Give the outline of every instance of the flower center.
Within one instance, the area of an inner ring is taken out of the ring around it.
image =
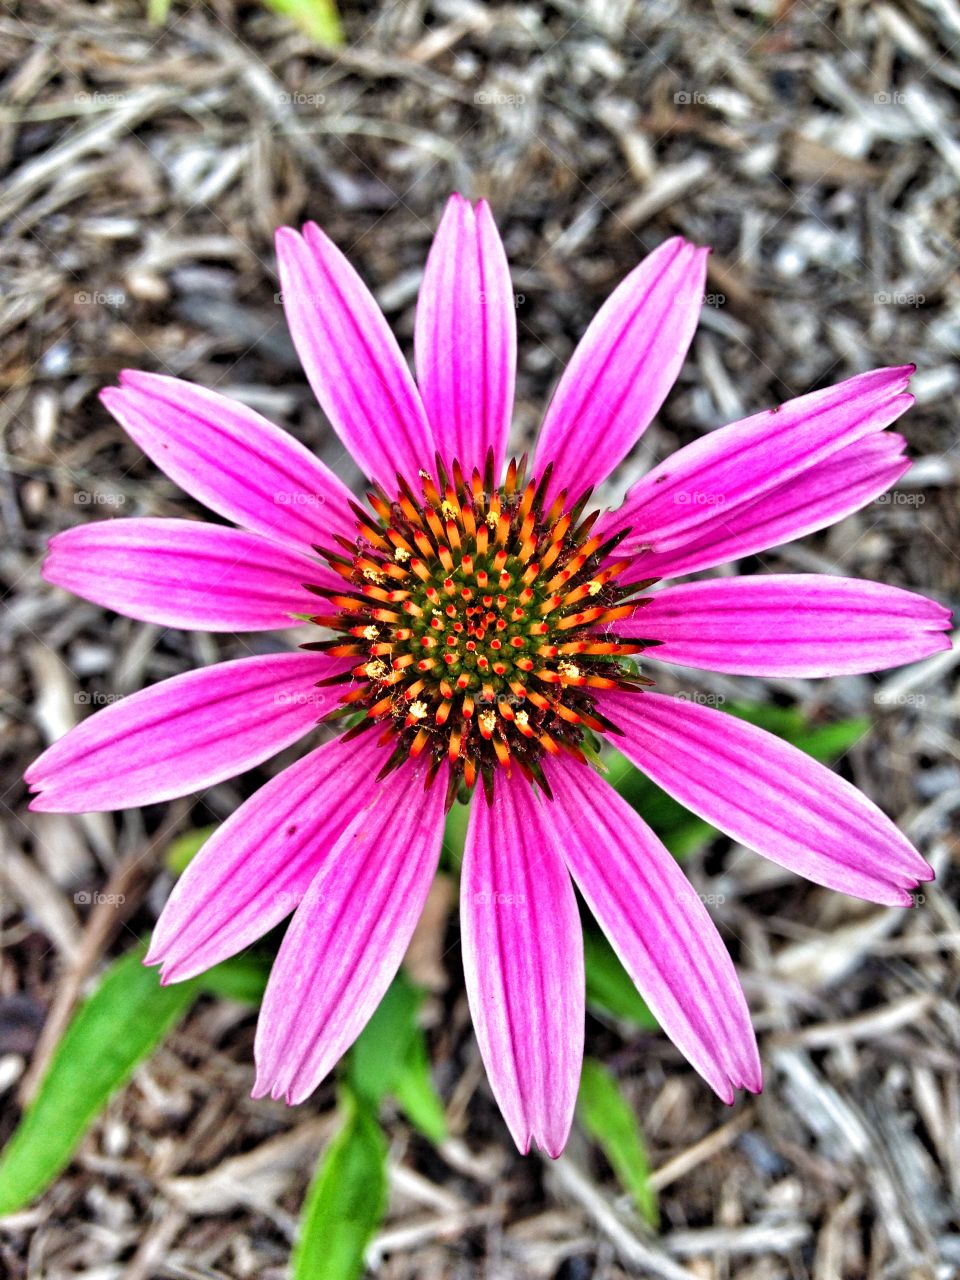
[[[350,723],[350,735],[379,722],[396,744],[383,773],[407,759],[429,753],[431,782],[445,759],[450,763],[450,803],[461,785],[472,789],[479,774],[490,797],[496,769],[517,767],[550,794],[540,763],[544,755],[566,750],[585,760],[589,733],[616,730],[595,706],[595,691],[650,684],[623,663],[624,656],[641,651],[646,643],[611,633],[610,624],[633,613],[639,602],[625,602],[648,583],[617,584],[630,561],[613,557],[627,530],[608,539],[591,533],[600,512],[583,517],[590,489],[569,505],[565,490],[546,508],[551,467],[538,480],[526,480],[526,459],[511,461],[503,485],[495,485],[492,452],[484,470],[467,479],[455,461],[449,478],[438,458],[434,476],[422,470],[420,499],[400,476],[394,502],[378,489],[366,495],[373,514],[356,505],[357,540],[336,539],[346,554],[316,548],[349,586],[341,593],[311,586],[337,610],[311,619],[341,635],[310,645],[335,657],[357,657],[357,665],[337,680],[356,681],[334,716],[361,711],[364,719]]]

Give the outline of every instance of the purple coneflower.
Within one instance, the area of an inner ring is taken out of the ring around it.
[[[188,493],[234,525],[139,517],[87,524],[54,537],[44,571],[47,580],[136,619],[211,632],[285,628],[307,615],[323,630],[298,652],[244,658],[170,678],[92,716],[47,750],[27,772],[37,810],[76,812],[148,805],[212,786],[264,761],[324,722],[339,733],[267,783],[219,828],[179,881],[159,921],[148,958],[168,981],[184,980],[248,946],[296,908],[274,966],[258,1024],[256,1094],[304,1100],[361,1031],[400,965],[438,864],[446,807],[473,794],[460,892],[467,995],[491,1086],[519,1148],[561,1152],[572,1120],[584,1043],[584,964],[576,885],[663,1028],[721,1098],[762,1087],[755,1037],[735,970],[706,910],[659,839],[593,766],[602,735],[666,791],[728,835],[817,883],[881,904],[904,905],[931,868],[880,810],[845,781],[768,733],[704,705],[651,691],[634,655],[722,672],[764,676],[830,676],[910,662],[948,647],[946,609],[899,588],[829,576],[765,575],[649,587],[817,531],[875,499],[907,470],[902,437],[883,431],[910,406],[909,366],[869,372],[706,434],[645,475],[614,512],[590,509],[590,492],[629,453],[662,404],[684,361],[701,310],[707,251],[674,237],[661,245],[621,283],[588,328],[552,398],[531,464],[505,457],[514,391],[517,322],[506,257],[488,206],[451,198],[428,259],[415,320],[416,383],[378,306],[345,257],[316,226],[278,232],[277,249],[287,320],[309,380],[334,429],[372,483],[364,506],[300,443],[243,405],[169,377],[128,371],[102,400],[147,455]]]

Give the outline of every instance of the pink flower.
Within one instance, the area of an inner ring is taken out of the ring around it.
[[[102,400],[143,450],[188,493],[237,527],[172,519],[126,519],[84,524],[52,539],[45,578],[137,620],[225,633],[282,628],[306,613],[335,634],[290,653],[242,659],[176,676],[97,713],[46,750],[28,772],[36,810],[79,812],[151,804],[211,786],[268,759],[329,717],[342,732],[270,781],[217,830],[176,886],[158,924],[147,963],[162,964],[163,981],[184,980],[247,946],[294,911],[264,999],[256,1045],[256,1094],[304,1100],[347,1048],[376,1008],[402,959],[438,863],[446,805],[482,780],[472,804],[462,875],[461,917],[467,992],[490,1083],[517,1144],[558,1154],[566,1142],[577,1090],[584,1036],[584,968],[575,883],[666,1032],[722,1099],[762,1087],[756,1043],[735,969],[703,905],[652,831],[587,761],[592,734],[614,733],[617,746],[658,784],[724,832],[813,881],[880,904],[903,905],[932,870],[881,811],[846,782],[771,735],[708,707],[649,691],[626,658],[651,646],[658,661],[760,676],[828,676],[911,662],[948,647],[946,609],[902,589],[836,577],[777,575],[714,578],[645,592],[656,581],[708,568],[825,527],[875,499],[907,470],[902,437],[883,431],[910,406],[909,366],[872,371],[709,433],[640,479],[617,511],[589,514],[589,493],[631,450],[662,404],[684,361],[700,311],[708,252],[676,237],[662,244],[621,283],[588,328],[550,403],[531,467],[505,461],[514,390],[516,323],[507,260],[488,206],[451,198],[428,259],[415,320],[416,383],[382,314],[348,261],[316,226],[278,232],[277,249],[287,320],[310,382],[333,427],[373,484],[365,507],[302,445],[246,407],[169,377],[128,371]]]

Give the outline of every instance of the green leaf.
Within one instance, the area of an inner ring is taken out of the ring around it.
[[[836,722],[813,728],[792,738],[793,744],[820,762],[827,763],[835,762],[847,753],[872,727],[872,723],[867,717]]]
[[[196,980],[201,990],[219,997],[257,1006],[262,1002],[270,972],[271,962],[268,957],[252,954],[235,956],[221,962],[198,976]]]
[[[872,727],[869,718],[853,718],[820,725],[811,725],[798,708],[784,708],[772,705],[735,703],[725,707],[728,712],[781,737],[821,762],[830,763],[845,754]]]
[[[307,35],[321,44],[333,47],[341,47],[344,43],[344,37],[335,0],[265,0],[267,7],[289,18]]]
[[[394,1086],[402,1072],[416,1031],[416,1014],[424,994],[408,980],[401,970],[397,975],[374,1014],[354,1044],[349,1061],[349,1080],[355,1091],[375,1107]]]
[[[98,987],[79,1008],[54,1053],[37,1093],[0,1158],[0,1215],[16,1211],[45,1189],[70,1159],[85,1132],[110,1097],[129,1078],[137,1064],[147,1057],[194,999],[198,991],[194,981],[160,987],[157,970],[142,966],[143,946],[124,955],[107,970]]]
[[[415,1127],[432,1142],[439,1143],[447,1136],[446,1118],[443,1104],[432,1082],[425,1038],[421,1030],[417,1029],[400,1072],[394,1081],[392,1090],[404,1112]]]
[[[166,22],[170,10],[171,0],[148,0],[147,9],[148,22],[152,25],[161,25]]]
[[[363,1272],[365,1249],[384,1216],[387,1200],[386,1141],[371,1108],[346,1096],[348,1112],[345,1125],[327,1150],[306,1198],[300,1236],[293,1255],[293,1280],[353,1280]]]
[[[588,1005],[603,1013],[631,1021],[644,1028],[655,1029],[658,1025],[654,1016],[646,1005],[620,961],[602,933],[589,926],[584,929],[584,944],[586,979],[586,997]]]
[[[614,787],[644,819],[676,858],[681,859],[693,852],[716,833],[711,826],[691,813],[638,770],[617,751],[611,751],[608,762],[610,770],[608,777]]]
[[[659,1220],[657,1200],[649,1180],[650,1168],[642,1135],[633,1112],[624,1098],[614,1077],[599,1061],[588,1057],[584,1061],[578,1101],[578,1111],[583,1127],[599,1144],[623,1187],[632,1197],[640,1213],[651,1227],[656,1228]]]
[[[217,824],[205,827],[191,830],[184,833],[176,839],[168,846],[165,856],[165,862],[168,869],[176,875],[181,875],[203,845],[217,829]]]

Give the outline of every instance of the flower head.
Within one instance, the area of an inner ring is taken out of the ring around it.
[[[429,257],[416,313],[416,384],[375,301],[338,249],[314,226],[278,233],[278,258],[288,323],[308,377],[331,423],[372,483],[364,506],[298,442],[242,405],[168,377],[129,372],[102,399],[143,450],[186,491],[233,525],[133,518],[88,524],[54,537],[44,571],[48,580],[130,616],[167,625],[227,632],[280,629],[307,615],[323,630],[296,652],[249,657],[176,676],[97,713],[48,749],[27,772],[37,810],[90,811],[153,803],[209,786],[262,762],[323,722],[339,732],[267,783],[217,830],[177,884],[157,926],[148,960],[176,982],[242,949],[295,910],[271,976],[258,1027],[256,1092],[299,1102],[314,1089],[371,1016],[400,963],[437,867],[446,805],[473,794],[460,891],[464,964],[470,1007],[493,1090],[519,1148],[563,1149],[575,1102],[585,1029],[583,951],[574,882],[668,1035],[722,1098],[761,1086],[760,1066],[747,1008],[733,966],[705,908],[657,837],[593,767],[598,735],[615,734],[618,747],[663,788],[726,833],[818,883],[880,903],[905,905],[931,869],[879,809],[846,782],[771,735],[697,702],[663,696],[637,668],[638,657],[723,672],[817,677],[897,665],[947,648],[948,611],[900,588],[828,576],[770,574],[662,584],[822,528],[874,499],[906,471],[902,438],[884,430],[909,407],[909,367],[874,370],[709,433],[653,469],[613,512],[591,506],[591,491],[629,453],[660,407],[679,371],[698,321],[707,253],[677,238],[664,242],[621,283],[588,328],[553,396],[532,458],[507,462],[517,331],[506,258],[488,207],[452,197]]]

